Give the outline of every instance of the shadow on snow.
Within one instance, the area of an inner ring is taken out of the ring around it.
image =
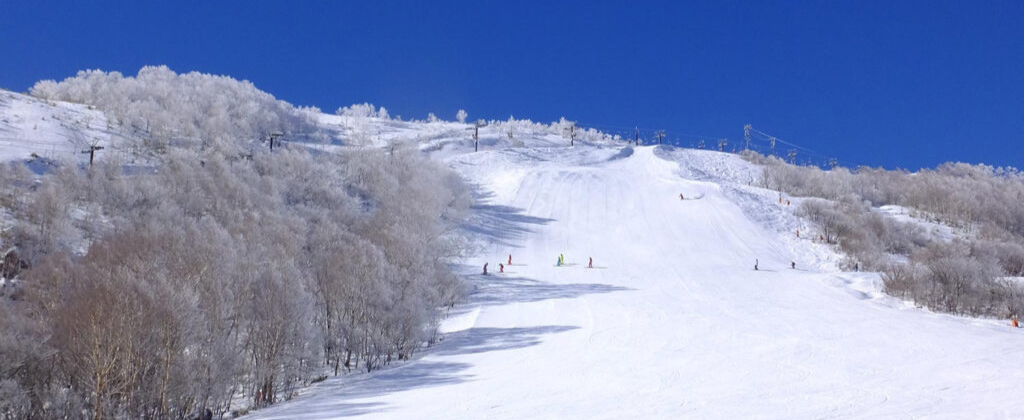
[[[253,420],[279,420],[298,417],[312,419],[348,417],[388,411],[388,404],[374,401],[359,401],[422,388],[450,385],[473,380],[472,375],[463,373],[473,365],[467,363],[433,360],[436,356],[454,356],[520,349],[541,344],[544,336],[574,330],[580,327],[563,325],[505,328],[492,328],[476,327],[449,334],[437,345],[424,351],[417,360],[361,375],[346,375],[330,378],[293,403],[264,409],[255,413]],[[480,305],[487,306],[555,299],[570,299],[589,294],[633,290],[628,288],[601,284],[555,284],[524,278],[470,276],[467,281],[474,289],[469,295],[466,303],[455,308],[457,313]]]
[[[546,218],[537,217],[524,214],[524,209],[510,206],[486,204],[494,194],[489,192],[483,192],[477,187],[473,193],[475,204],[471,207],[473,214],[467,222],[463,224],[463,228],[471,234],[491,243],[510,247],[515,246],[514,242],[521,238],[527,233],[532,232],[530,225],[545,225],[555,220]]]
[[[456,384],[472,380],[472,375],[464,373],[472,364],[421,359],[413,362],[379,370],[366,375],[332,377],[315,388],[310,394],[299,397],[291,403],[267,408],[254,413],[253,420],[281,420],[294,418],[323,419],[356,416],[371,413],[382,413],[388,410],[387,404],[380,402],[356,402],[356,400],[368,399],[416,389]],[[434,348],[427,351],[426,355],[447,356],[509,350],[541,344],[542,336],[577,329],[575,326],[538,326],[517,328],[474,328],[449,335]]]
[[[539,344],[543,335],[559,333],[580,328],[576,326],[539,326],[535,327],[507,328],[473,328],[448,335],[442,343],[429,354],[442,356],[470,354],[516,349],[528,347]]]
[[[569,299],[591,294],[625,291],[634,289],[626,287],[595,283],[583,283],[561,284],[551,283],[519,277],[493,276],[471,276],[464,281],[471,287],[465,307],[501,305],[511,303],[523,303],[534,302],[551,299]]]

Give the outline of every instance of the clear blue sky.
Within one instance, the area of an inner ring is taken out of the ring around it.
[[[329,112],[347,104],[367,102],[385,106],[395,115],[422,119],[429,111],[451,120],[461,107],[474,119],[525,118],[547,122],[562,116],[588,125],[661,128],[671,132],[741,139],[744,123],[846,163],[915,169],[949,161],[1024,166],[1024,1],[813,1],[602,2],[465,1],[452,3],[371,1],[360,4],[338,1],[55,2],[10,0],[0,4],[0,87],[23,92],[39,79],[63,79],[81,69],[96,68],[135,74],[142,65],[165,64],[179,72],[196,70],[250,80],[260,88],[296,105],[315,105]]]

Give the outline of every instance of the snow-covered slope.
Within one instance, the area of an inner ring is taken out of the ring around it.
[[[727,154],[638,147],[556,147],[526,142],[523,147],[447,155],[448,162],[478,188],[479,203],[469,229],[485,247],[462,268],[475,288],[467,303],[451,312],[445,340],[412,362],[369,374],[330,378],[290,402],[256,412],[251,419],[419,418],[423,419],[622,418],[776,418],[783,419],[858,418],[1017,418],[1024,410],[1024,400],[1015,397],[1024,371],[1024,335],[998,322],[939,315],[907,307],[878,293],[876,273],[844,274],[831,269],[832,252],[792,234],[794,215],[771,194],[745,185],[747,163]],[[512,254],[512,264],[501,274],[497,265]],[[558,255],[565,254],[566,266],[556,266]],[[477,274],[486,262],[492,275]],[[701,199],[680,201],[679,194]]]
[[[921,227],[926,234],[933,238],[939,239],[948,242],[958,237],[968,236],[968,232],[963,232],[962,228],[959,232],[952,227],[923,218],[924,214],[903,206],[891,205],[884,205],[875,210],[900,222],[911,223]]]
[[[106,147],[99,155],[101,159],[106,155],[116,152],[110,146],[120,143],[123,138],[116,130],[108,128],[107,119],[102,112],[77,104],[41,100],[26,95],[0,90],[0,161],[28,160],[38,158],[56,161],[67,161],[88,162],[89,155],[81,153],[92,145]]]
[[[585,142],[569,148],[564,137],[551,132],[484,127],[480,132],[481,152],[472,152],[471,125],[446,122],[424,123],[321,115],[320,123],[334,141],[309,147],[381,147],[394,142],[412,142],[435,158],[447,162],[473,185],[479,201],[466,228],[480,246],[481,252],[460,265],[473,290],[465,304],[455,307],[443,326],[446,338],[412,361],[374,372],[329,378],[291,401],[255,412],[250,419],[334,419],[338,418],[467,419],[771,418],[776,419],[865,418],[1020,418],[1024,403],[1017,395],[1024,372],[1024,335],[1001,322],[934,314],[881,295],[876,273],[838,273],[834,251],[794,234],[813,231],[793,213],[799,199],[780,205],[777,193],[755,187],[761,169],[732,155],[707,151]],[[102,114],[79,105],[48,102],[0,91],[0,160],[26,160],[31,155],[85,161],[81,150],[94,142],[116,152],[125,138],[109,127]],[[512,264],[501,274],[497,265],[512,254]],[[485,262],[493,275],[478,275]],[[568,264],[555,266],[561,253]]]

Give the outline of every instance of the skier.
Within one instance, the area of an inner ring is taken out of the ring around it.
[[[560,254],[559,258],[561,266],[565,264],[564,255],[565,254]]]
[[[483,275],[487,275],[488,274],[487,271],[488,263],[485,263],[483,267]]]
[[[754,269],[756,271],[758,271],[758,266],[759,262],[756,258],[755,260],[755,264]]]
[[[512,264],[512,256],[513,255],[509,254],[508,261],[508,265],[511,266]]]
[[[556,264],[556,266],[560,267],[562,264],[562,259],[560,255],[557,259]]]
[[[505,272],[502,270],[504,269],[504,265],[501,263],[499,263],[499,272],[501,273]]]
[[[588,264],[588,268],[593,268],[592,262],[593,263],[592,257],[590,257],[589,260]]]
[[[798,239],[800,236],[800,232],[798,228],[796,231],[796,235]]]
[[[682,193],[679,195],[680,199],[681,200],[685,200],[684,195]]]
[[[859,272],[859,263],[855,263],[855,272]]]
[[[791,260],[791,269],[795,269],[795,262],[792,262]]]

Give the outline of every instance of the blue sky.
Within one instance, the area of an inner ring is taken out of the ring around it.
[[[594,127],[663,129],[689,145],[693,135],[742,140],[744,123],[825,156],[836,157],[846,164],[915,169],[952,161],[1024,167],[1024,2],[863,1],[793,2],[783,1],[633,2],[475,1],[436,3],[379,1],[361,3],[336,1],[98,2],[6,1],[0,4],[0,87],[22,92],[40,79],[63,79],[82,69],[96,68],[134,74],[145,64],[165,64],[179,72],[196,70],[250,80],[260,88],[297,105],[315,105],[329,112],[340,106],[368,102],[387,107],[393,115],[422,119],[429,111],[450,120],[461,107],[474,119],[526,118],[548,122],[563,116]]]

